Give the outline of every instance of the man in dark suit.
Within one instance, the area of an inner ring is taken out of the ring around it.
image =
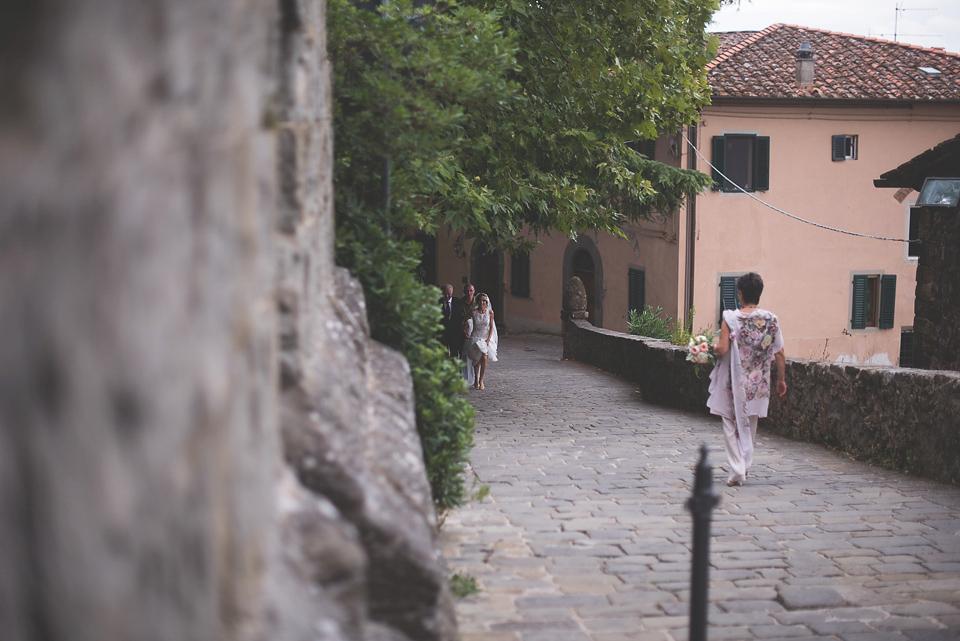
[[[439,300],[442,312],[441,323],[442,327],[441,342],[448,350],[449,356],[460,359],[465,339],[463,328],[465,317],[464,307],[461,300],[453,297],[453,285],[445,284],[442,288],[443,295]]]

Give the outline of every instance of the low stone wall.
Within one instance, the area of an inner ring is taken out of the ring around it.
[[[859,458],[947,483],[960,484],[960,372],[842,364],[788,358],[787,365],[788,397],[772,400],[769,417],[761,422],[761,428],[791,438],[824,444]],[[567,319],[563,329],[563,358],[584,362],[637,383],[645,401],[691,411],[706,412],[708,369],[701,367],[698,377],[694,364],[686,360],[686,349],[663,341],[595,328],[588,321]]]

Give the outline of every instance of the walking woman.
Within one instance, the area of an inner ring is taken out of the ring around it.
[[[784,341],[777,316],[759,307],[760,296],[763,290],[763,282],[758,273],[748,273],[737,278],[737,291],[741,309],[723,311],[721,331],[714,348],[715,353],[720,357],[710,376],[708,406],[712,414],[720,415],[723,423],[724,442],[729,465],[728,486],[743,485],[753,460],[753,454],[758,418],[767,416],[771,390],[771,362],[775,360],[778,374],[777,393],[781,398],[786,394]]]
[[[478,298],[477,308],[473,312],[470,323],[465,323],[465,327],[469,329],[468,339],[466,349],[466,355],[473,364],[474,370],[474,389],[484,390],[484,375],[488,362],[497,362],[498,337],[494,317],[494,313],[490,305],[489,297],[485,294],[481,294]]]

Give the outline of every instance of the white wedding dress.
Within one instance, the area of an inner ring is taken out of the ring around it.
[[[475,363],[485,354],[488,358],[488,363],[497,361],[498,336],[495,323],[493,327],[492,336],[490,334],[490,327],[491,323],[490,310],[484,313],[474,312],[472,316],[472,329],[465,348],[468,359]],[[487,341],[488,335],[490,339],[489,345]]]
[[[463,377],[469,387],[475,384],[475,374],[474,365],[484,353],[488,356],[488,362],[497,362],[498,336],[495,322],[493,328],[493,333],[489,344],[485,343],[490,330],[490,309],[485,313],[474,312],[467,322],[467,328],[469,335],[464,346],[463,355],[465,362],[462,372]]]

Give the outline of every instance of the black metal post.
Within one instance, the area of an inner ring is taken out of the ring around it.
[[[701,455],[695,471],[693,495],[686,504],[687,508],[693,515],[693,550],[690,598],[689,641],[707,641],[707,613],[709,578],[709,552],[711,513],[719,501],[712,488],[713,473],[708,461],[708,448],[704,443],[700,450]]]

